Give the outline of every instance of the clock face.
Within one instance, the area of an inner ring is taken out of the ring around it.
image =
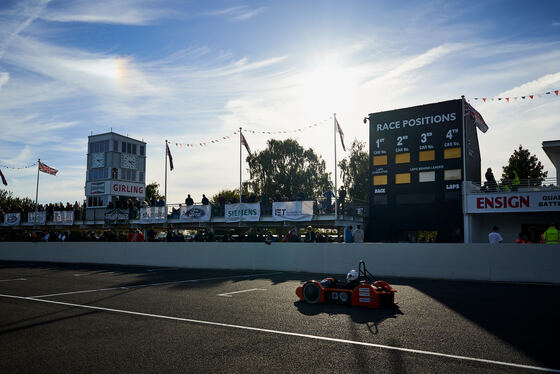
[[[136,169],[136,156],[127,154],[122,154],[121,157],[121,166],[122,168],[131,169]]]
[[[104,153],[95,153],[93,154],[92,155],[92,166],[93,168],[97,168],[104,167]]]

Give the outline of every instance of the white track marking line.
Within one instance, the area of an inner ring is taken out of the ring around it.
[[[181,268],[157,268],[153,269],[149,269],[145,270],[148,272],[161,271],[171,271],[178,270]]]
[[[371,343],[312,335],[246,326],[207,321],[176,317],[109,308],[62,302],[51,300],[38,299],[33,297],[28,297],[0,294],[0,297],[32,301],[79,308],[126,314],[154,318],[192,323],[204,325],[216,326],[261,332],[279,335],[292,336],[311,339],[347,344],[378,348],[418,354],[456,359],[460,360],[478,362],[511,367],[541,371],[557,373],[560,373],[560,369],[555,369],[500,361],[485,359],[428,351]]]
[[[247,278],[259,276],[269,275],[282,274],[282,272],[273,272],[269,273],[251,274],[234,276],[222,277],[218,277],[199,279],[186,280],[176,281],[162,282],[147,284],[127,286],[106,288],[99,289],[85,290],[66,292],[33,296],[30,297],[34,298],[41,298],[74,294],[108,291],[139,288],[145,287],[166,285],[170,284],[191,283],[202,281],[223,280],[227,279],[242,278]]]
[[[266,291],[266,289],[254,288],[252,289],[251,289],[236,291],[227,293],[217,294],[217,296],[229,297],[233,297],[231,295],[239,293],[249,292],[254,291]]]
[[[0,280],[0,282],[18,281],[25,281],[28,279],[24,278],[16,278],[12,279],[4,279]]]

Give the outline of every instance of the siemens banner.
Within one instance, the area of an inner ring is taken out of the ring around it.
[[[243,203],[239,204],[225,204],[225,222],[238,222],[242,221],[253,222],[258,222],[260,219],[260,203]]]

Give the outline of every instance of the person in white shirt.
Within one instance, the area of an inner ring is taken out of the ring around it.
[[[498,232],[499,228],[496,226],[494,226],[492,230],[493,231],[488,234],[488,239],[490,244],[498,244],[503,242],[503,239],[500,233]]]
[[[361,228],[361,225],[357,225],[357,227],[355,231],[354,229],[353,236],[353,242],[356,243],[363,243],[364,241],[364,232]]]

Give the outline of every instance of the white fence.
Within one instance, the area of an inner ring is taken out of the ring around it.
[[[372,273],[380,277],[387,276],[469,280],[560,283],[560,245],[531,244],[527,245],[511,244],[492,245],[484,244],[419,244],[365,243],[361,244],[323,243],[273,243],[269,245],[262,243],[199,243],[193,242],[177,243],[155,242],[151,243],[57,242],[41,243],[19,242],[0,242],[0,260],[77,263],[90,263],[200,268],[273,270],[320,273],[325,274],[344,274],[349,270],[358,266],[359,260],[363,259]]]

